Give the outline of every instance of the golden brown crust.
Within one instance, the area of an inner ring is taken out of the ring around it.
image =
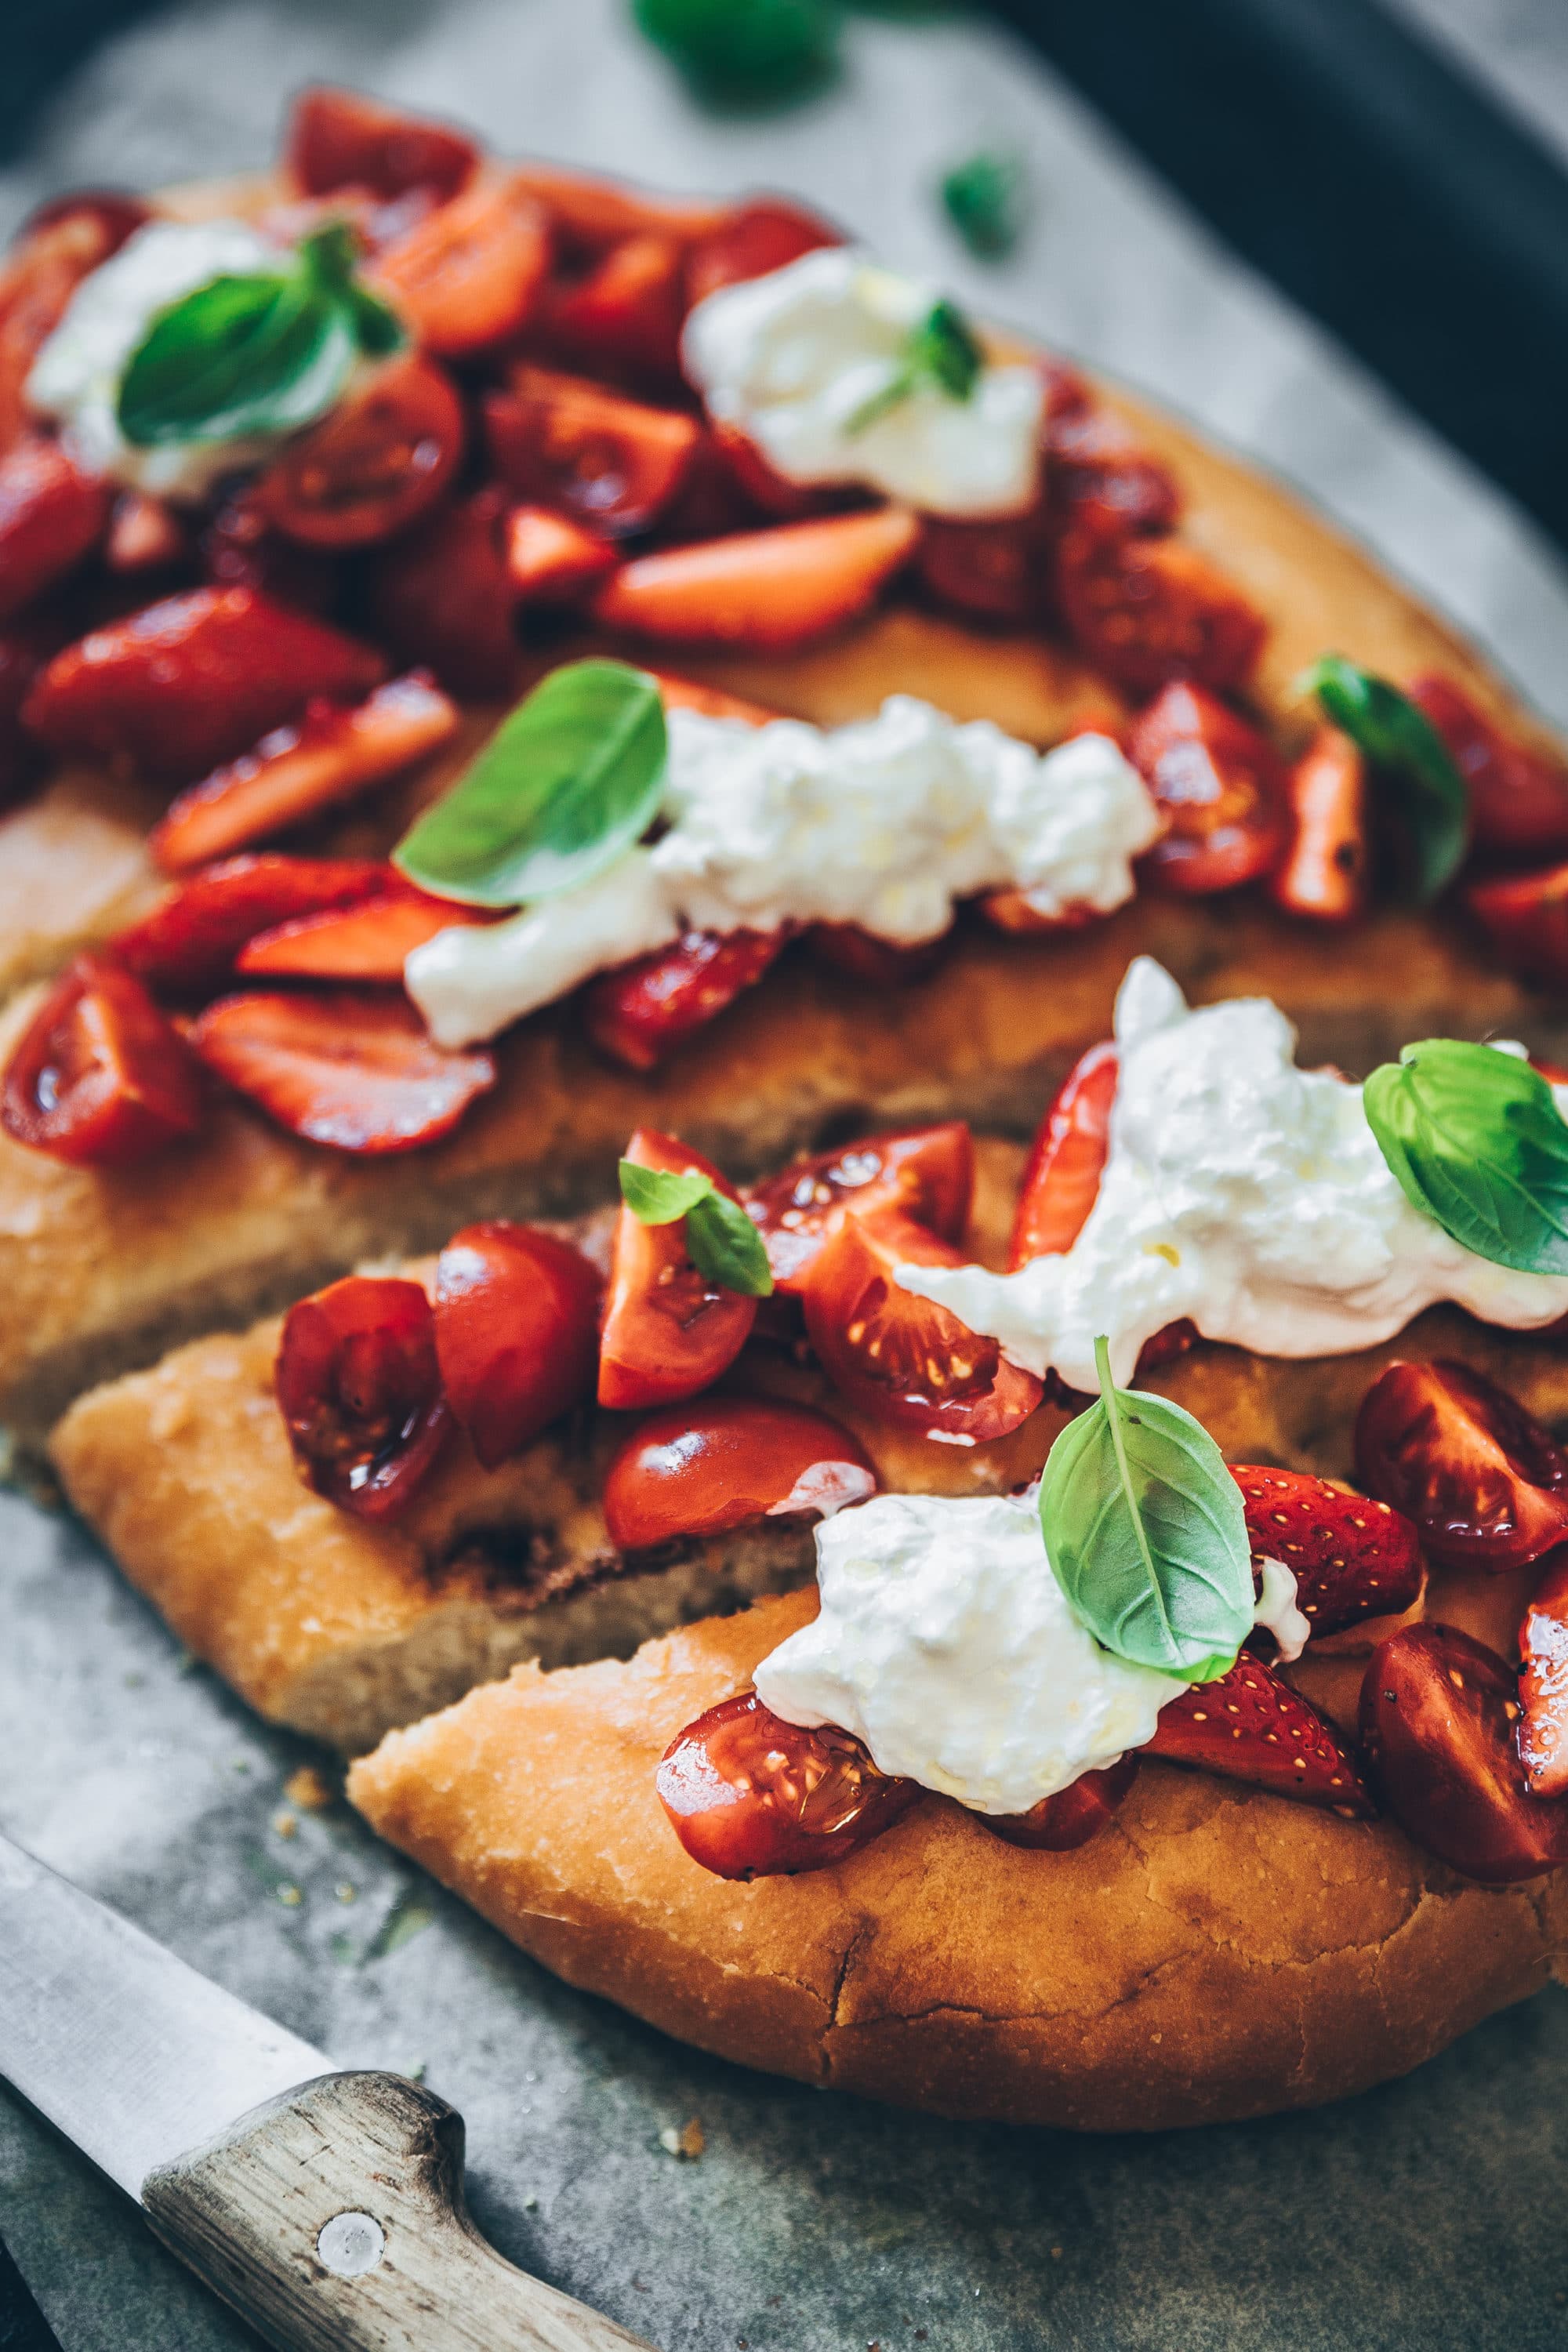
[[[1106,2129],[1148,2129],[1243,2116],[1338,2097],[1417,2064],[1481,2017],[1542,1986],[1568,1931],[1568,1877],[1507,1891],[1468,1885],[1418,1853],[1392,1823],[1364,1824],[1160,1765],[1147,1765],[1110,1829],[1076,1853],[1021,1853],[943,1801],[931,1797],[863,1853],[832,1871],[741,1886],[716,1880],[688,1859],[665,1822],[652,1786],[658,1754],[684,1722],[747,1683],[757,1660],[810,1612],[807,1594],[655,1641],[635,1658],[544,1675],[528,1668],[388,1740],[351,1770],[349,1794],[373,1824],[555,1972],[701,2047],[752,2065],[956,2116]]]

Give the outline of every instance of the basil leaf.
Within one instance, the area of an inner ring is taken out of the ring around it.
[[[984,362],[982,348],[961,311],[952,302],[942,299],[910,330],[890,379],[855,411],[844,428],[849,436],[857,436],[918,390],[933,389],[956,401],[967,401],[973,393]]]
[[[670,1224],[684,1215],[686,1246],[694,1265],[711,1282],[743,1296],[766,1297],[773,1290],[773,1281],[760,1231],[740,1205],[719,1192],[710,1178],[699,1171],[681,1173],[649,1170],[623,1157],[618,1166],[622,1199],[642,1223],[654,1225]]]
[[[417,820],[392,855],[402,872],[437,895],[481,905],[511,906],[579,887],[609,866],[645,832],[658,810],[668,751],[664,710],[658,686],[647,673],[616,661],[593,657],[558,667],[513,710],[450,790]]]
[[[1016,154],[982,151],[952,167],[942,179],[940,193],[947,216],[971,252],[982,259],[1004,258],[1016,244],[1024,225],[1026,185],[1023,160]]]
[[[1104,1648],[1123,1659],[1192,1681],[1215,1679],[1230,1667],[1253,1623],[1251,1549],[1240,1492],[1208,1432],[1181,1407],[1151,1393],[1118,1390],[1110,1378],[1107,1341],[1095,1341],[1101,1398],[1058,1435],[1047,1462],[1040,1486],[1039,1511],[1048,1559],[1073,1612]]]
[[[1404,837],[1410,859],[1409,895],[1416,904],[1428,904],[1453,880],[1468,845],[1470,824],[1469,795],[1462,775],[1439,734],[1419,707],[1395,687],[1344,657],[1331,654],[1321,656],[1301,683],[1314,694],[1324,715],[1356,744],[1370,763],[1373,786]]]
[[[619,1163],[619,1181],[623,1200],[641,1223],[655,1225],[675,1223],[714,1190],[710,1179],[698,1171],[681,1174],[648,1169],[624,1157]]]
[[[295,430],[318,419],[337,402],[362,352],[380,356],[400,347],[404,333],[392,311],[353,279],[353,240],[344,224],[329,222],[277,270],[217,277],[159,311],[126,367],[117,395],[116,418],[126,439],[138,447],[241,438],[255,433]]]
[[[1547,1080],[1521,1058],[1473,1042],[1431,1040],[1406,1045],[1398,1065],[1384,1065],[1371,1074],[1363,1091],[1365,1115],[1385,1160],[1408,1200],[1475,1255],[1517,1271],[1568,1276],[1568,1130]]]
[[[686,1213],[686,1241],[691,1260],[708,1279],[731,1291],[759,1297],[772,1295],[773,1282],[762,1234],[742,1207],[713,1188]]]
[[[839,14],[836,0],[634,0],[634,18],[644,35],[668,56],[700,96],[719,104],[770,107],[784,104],[824,84],[837,69]]]

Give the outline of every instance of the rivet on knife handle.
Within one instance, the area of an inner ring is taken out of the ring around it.
[[[282,2352],[651,2352],[646,2342],[508,2263],[475,2230],[463,2203],[463,2119],[442,2100],[398,2075],[363,2072],[328,2075],[258,2109],[204,2147],[149,2175],[142,2197],[150,2222],[175,2252]]]

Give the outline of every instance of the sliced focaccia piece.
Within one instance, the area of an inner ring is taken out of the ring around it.
[[[753,2066],[952,2116],[1098,2129],[1144,2130],[1243,2116],[1342,2096],[1418,2063],[1491,2011],[1537,1990],[1568,1946],[1568,1874],[1508,1890],[1466,1885],[1419,1853],[1393,1823],[1357,1822],[1148,1763],[1107,1833],[1072,1853],[1021,1853],[943,1801],[927,1797],[866,1850],[832,1870],[738,1885],[701,1871],[670,1835],[653,1788],[660,1751],[686,1721],[747,1685],[760,1658],[813,1612],[804,1594],[654,1641],[634,1659],[542,1675],[530,1666],[390,1738],[352,1769],[349,1794],[374,1825],[552,1970],[701,2047]]]

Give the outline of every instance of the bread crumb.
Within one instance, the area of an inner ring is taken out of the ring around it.
[[[667,2125],[659,2133],[659,2145],[670,2155],[683,2160],[695,2160],[703,2155],[706,2144],[705,2134],[700,2119],[693,2116],[680,2128]]]
[[[308,1812],[326,1810],[333,1801],[333,1790],[319,1769],[307,1764],[295,1770],[285,1784],[284,1794],[292,1804]]]
[[[1054,2260],[1061,2260],[1063,2255],[1063,2248],[1059,2245],[1054,2245],[1049,2250],[1050,2258]]]
[[[350,1882],[344,1881],[337,1884],[333,1890],[336,1897],[342,1904],[352,1904],[357,1900],[357,1888]]]
[[[302,1892],[299,1885],[291,1882],[284,1881],[276,1888],[277,1900],[286,1907],[299,1907],[302,1902]]]
[[[294,1813],[287,1810],[281,1810],[273,1816],[271,1826],[276,1835],[284,1840],[294,1838],[298,1830],[298,1819]]]

